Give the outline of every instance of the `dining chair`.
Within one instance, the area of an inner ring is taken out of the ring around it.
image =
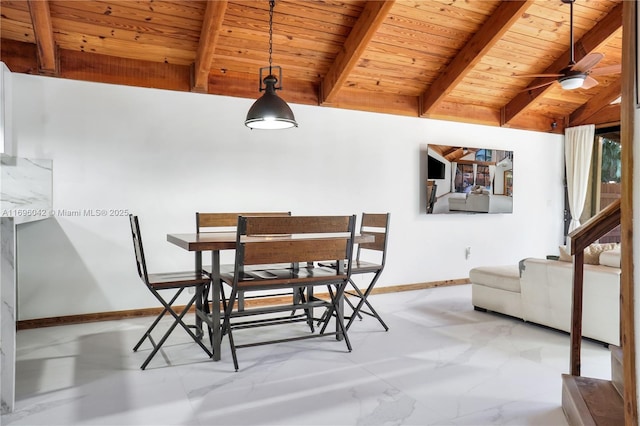
[[[203,331],[197,326],[186,325],[183,318],[193,305],[205,294],[211,283],[211,279],[200,271],[171,272],[148,274],[138,216],[132,215],[129,216],[138,275],[152,294],[162,305],[163,309],[153,322],[132,350],[136,352],[147,338],[152,346],[152,350],[141,366],[142,371],[161,348],[175,328],[180,325],[187,333],[205,352],[210,358],[214,355],[202,342]],[[156,343],[151,333],[167,313],[173,317],[174,321]],[[176,310],[174,304],[185,289],[194,289],[193,295],[187,303]],[[195,328],[196,334],[190,329]]]
[[[291,212],[217,212],[213,213],[201,212],[196,212],[196,233],[205,232],[236,231],[239,216],[263,216],[267,217],[276,216],[291,216]],[[240,292],[238,296],[238,309],[243,311],[245,304],[244,292]],[[231,271],[235,265],[231,264],[221,265],[221,270]],[[203,266],[203,271],[210,276],[212,270],[211,266]],[[270,294],[270,296],[276,297],[288,295],[279,293],[277,294]],[[222,300],[223,304],[223,310],[225,310],[226,301],[223,294]],[[266,297],[264,294],[260,297]]]
[[[221,273],[221,280],[232,287],[223,325],[224,333],[228,335],[235,369],[238,370],[237,349],[259,345],[335,335],[338,340],[343,339],[350,352],[351,347],[343,321],[341,303],[345,287],[349,281],[356,217],[352,216],[326,216],[248,217],[240,216],[238,220],[235,265],[235,271]],[[272,339],[268,333],[260,333],[260,340],[238,345],[234,342],[233,331],[273,325],[291,324],[303,320],[283,315],[293,309],[305,309],[312,317],[314,308],[330,309],[336,313],[336,332],[325,333],[328,317],[320,333],[310,332]],[[325,285],[329,293],[329,301],[308,296],[305,300],[277,305],[251,307],[241,311],[236,309],[238,292],[261,292],[267,289],[281,290],[286,289],[295,291]],[[314,266],[314,262],[335,258],[337,268]],[[273,266],[283,264],[295,267],[279,268]]]
[[[351,307],[353,311],[347,322],[346,328],[349,329],[356,318],[361,319],[363,314],[376,318],[387,332],[389,328],[371,304],[368,298],[384,269],[386,261],[387,245],[390,217],[390,213],[379,214],[363,213],[361,219],[360,233],[374,236],[374,242],[358,244],[355,257],[351,266],[350,290],[345,290],[345,295],[357,298],[358,302],[356,306],[345,296],[345,303]],[[364,291],[354,281],[354,275],[363,275],[365,274],[373,274]],[[320,262],[322,266],[336,267],[336,263]],[[377,257],[376,261],[364,260],[365,256],[368,260]],[[366,306],[368,310],[362,309]]]
[[[426,214],[432,214],[434,209],[435,204],[437,199],[437,185],[435,181],[429,180],[427,183],[427,197]]]

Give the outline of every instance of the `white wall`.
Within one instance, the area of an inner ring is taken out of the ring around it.
[[[85,209],[125,210],[139,215],[150,271],[192,268],[194,256],[166,242],[166,233],[193,232],[195,211],[289,210],[296,214],[359,214],[363,212],[391,212],[388,265],[378,285],[395,285],[468,277],[469,268],[480,265],[513,264],[524,257],[555,253],[562,240],[562,136],[548,134],[415,118],[297,105],[292,105],[300,128],[281,131],[250,131],[242,123],[253,100],[80,82],[52,78],[14,74],[14,136],[19,157],[53,158],[54,172],[53,200],[56,211],[82,212],[80,217],[60,216],[19,227],[19,319],[27,319],[158,306],[136,275],[127,216],[92,217],[84,214]],[[424,195],[426,145],[430,143],[514,150],[514,213],[509,215],[426,215]],[[471,258],[465,259],[466,246],[473,248]]]

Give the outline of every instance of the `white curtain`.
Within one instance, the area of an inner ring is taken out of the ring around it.
[[[473,186],[475,186],[477,182],[477,166],[478,166],[475,162],[473,165]]]
[[[457,162],[451,162],[451,188],[450,192],[455,192],[455,182],[457,170]]]
[[[570,213],[572,218],[569,228],[569,233],[581,225],[579,219],[582,213],[587,195],[589,172],[592,155],[592,150],[594,141],[595,125],[584,125],[565,129],[565,161],[567,180],[567,187]]]
[[[494,165],[489,165],[490,182],[491,188],[491,193],[495,193],[494,182],[495,174],[496,170],[496,166]]]

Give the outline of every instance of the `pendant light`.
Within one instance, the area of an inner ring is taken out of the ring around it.
[[[246,126],[252,129],[283,129],[298,126],[293,113],[287,103],[276,94],[276,90],[282,90],[282,71],[280,66],[272,66],[272,39],[273,11],[275,4],[275,0],[270,0],[269,31],[269,66],[260,69],[260,91],[265,93],[253,104],[248,112],[245,122]],[[279,80],[274,74],[274,69],[279,70]],[[268,70],[268,74],[263,80],[263,72]]]

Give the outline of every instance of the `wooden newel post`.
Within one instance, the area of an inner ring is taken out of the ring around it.
[[[571,325],[570,338],[571,342],[570,353],[570,367],[571,375],[576,376],[580,376],[581,364],[581,347],[582,325],[583,297],[584,260],[584,249],[575,252],[573,263],[573,283],[574,281],[573,292]]]

